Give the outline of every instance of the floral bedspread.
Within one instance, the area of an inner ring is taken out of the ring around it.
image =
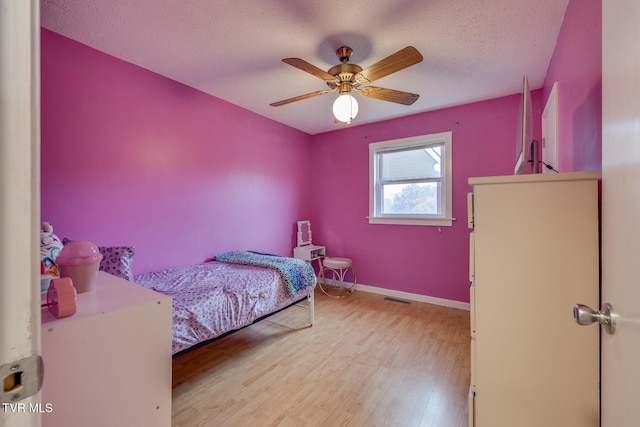
[[[176,354],[192,346],[253,323],[256,319],[276,311],[302,299],[313,291],[315,284],[315,278],[292,295],[278,272],[270,268],[224,263],[214,261],[192,266],[176,268],[136,275],[133,282],[169,296],[173,298],[173,335],[172,353]]]

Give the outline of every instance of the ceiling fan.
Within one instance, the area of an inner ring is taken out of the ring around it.
[[[416,48],[408,46],[372,65],[365,69],[355,64],[350,64],[349,60],[353,51],[350,47],[343,46],[335,51],[341,63],[325,71],[299,58],[286,58],[282,61],[325,81],[329,89],[316,91],[269,104],[273,106],[279,106],[329,93],[336,91],[340,94],[334,103],[333,108],[334,116],[338,121],[350,123],[358,112],[358,105],[356,99],[351,95],[352,89],[366,97],[407,105],[411,105],[418,99],[419,95],[402,91],[372,86],[364,86],[376,80],[421,62],[423,58]]]

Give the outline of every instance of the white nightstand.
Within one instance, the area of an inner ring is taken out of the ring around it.
[[[310,262],[316,260],[320,261],[326,254],[325,246],[319,246],[310,244],[302,246],[294,247],[293,253],[295,258],[302,259]]]

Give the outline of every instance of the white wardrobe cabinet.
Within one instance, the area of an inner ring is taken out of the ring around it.
[[[599,328],[579,326],[573,321],[573,304],[580,303],[599,308],[599,289],[598,172],[569,173],[473,178],[468,180],[474,191],[469,198],[469,225],[473,228],[470,245],[471,308],[472,371],[469,403],[470,426],[478,427],[526,427],[531,426],[594,427],[599,425]]]
[[[42,355],[44,363],[44,379],[42,389],[42,405],[47,409],[42,415],[42,426],[47,427],[98,426],[102,427],[123,426],[171,426],[172,364],[171,348],[172,320],[172,302],[171,298],[99,270],[95,290],[77,294],[77,312],[69,317],[57,319],[46,309],[42,309]]]

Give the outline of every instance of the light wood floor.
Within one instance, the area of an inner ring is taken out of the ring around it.
[[[405,304],[386,300],[380,295],[357,291],[346,299],[331,299],[316,291],[316,320],[313,327],[307,327],[308,311],[295,306],[173,361],[173,387],[172,426],[177,427],[208,426],[398,426],[462,427],[467,425],[467,399],[470,376],[469,312],[416,302]]]

